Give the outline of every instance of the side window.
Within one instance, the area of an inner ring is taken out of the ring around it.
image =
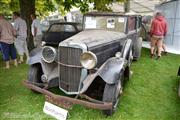
[[[78,30],[81,31],[83,30],[83,28],[82,24],[78,24],[77,27]]]
[[[76,31],[73,25],[64,25],[64,32],[75,32]]]
[[[49,31],[50,32],[62,32],[63,30],[63,25],[53,24],[55,25],[52,25]]]
[[[74,27],[75,26],[69,25],[58,24],[56,25],[52,25],[49,31],[50,32],[75,32],[76,31]]]
[[[136,29],[135,27],[136,23],[136,18],[134,17],[128,17],[128,32],[132,31]]]

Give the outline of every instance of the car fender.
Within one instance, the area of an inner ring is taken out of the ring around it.
[[[48,82],[55,78],[58,78],[58,67],[56,62],[51,63],[47,63],[42,60],[42,49],[43,49],[42,47],[38,47],[38,48],[33,49],[30,54],[30,57],[28,63],[29,65],[40,64],[42,68],[43,72],[46,76],[47,78],[47,82]]]
[[[105,82],[109,84],[113,84],[117,82],[119,80],[120,72],[125,70],[125,69],[127,65],[127,60],[122,58],[113,57],[113,58],[108,59],[100,68],[97,72],[97,76],[100,76]]]
[[[30,53],[29,60],[28,59],[28,64],[31,65],[38,63],[41,63],[42,65],[42,59],[41,61],[42,55],[42,47],[36,47],[38,48],[34,48]]]
[[[83,87],[80,92],[80,93],[84,93],[89,87],[92,83],[98,76],[101,77],[104,82],[108,84],[113,84],[117,82],[119,80],[120,74],[121,71],[125,71],[124,70],[128,64],[127,65],[127,60],[126,60],[122,58],[112,57],[113,58],[109,58],[97,71],[98,72],[88,75],[87,77],[83,82]]]
[[[120,72],[123,71],[124,73],[125,68],[129,66],[130,66],[130,62],[126,57],[130,51],[129,51],[132,47],[132,41],[133,40],[129,39],[123,44],[125,44],[122,51],[121,57],[114,57],[110,58],[102,65],[101,66],[96,72],[96,73],[91,74],[87,76],[87,77],[83,82],[83,88],[82,88],[80,93],[84,93],[88,88],[91,84],[98,76],[102,78],[102,80],[109,84],[113,84],[117,82],[118,81],[120,76]]]

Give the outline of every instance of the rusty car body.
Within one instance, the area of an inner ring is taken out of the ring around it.
[[[39,64],[43,71],[39,72],[36,78],[34,78],[34,74],[30,72],[29,76],[29,80],[25,82],[25,85],[31,89],[40,92],[44,94],[53,101],[59,104],[63,104],[67,107],[67,102],[74,104],[80,104],[89,107],[97,109],[101,109],[105,115],[111,115],[116,109],[119,102],[122,91],[123,85],[130,77],[130,68],[133,58],[137,60],[140,56],[141,50],[141,44],[142,40],[139,36],[140,22],[140,16],[134,15],[125,15],[118,13],[108,13],[92,12],[84,15],[83,21],[83,30],[77,34],[59,43],[57,50],[52,47],[44,47],[42,54],[43,59],[45,64],[47,64],[46,68],[41,67],[41,64]],[[59,81],[58,83],[59,89],[63,91],[68,97],[57,95],[53,93],[46,90],[50,86],[49,77],[55,72],[53,68],[56,68],[56,76]],[[44,69],[49,69],[50,73],[46,74],[44,71]],[[69,96],[76,96],[75,99]],[[37,82],[32,80],[37,79]],[[84,98],[80,99],[77,98]]]

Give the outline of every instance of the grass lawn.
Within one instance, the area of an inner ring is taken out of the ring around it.
[[[133,62],[132,66],[133,74],[132,78],[130,80],[126,85],[122,96],[121,101],[116,112],[110,117],[105,117],[100,110],[96,110],[84,107],[79,105],[75,105],[72,110],[69,110],[69,120],[107,120],[169,120],[180,120],[180,100],[177,95],[178,80],[177,73],[178,68],[180,64],[180,56],[172,54],[168,54],[167,56],[163,56],[160,60],[149,59],[149,49],[143,49],[141,59],[137,62]],[[43,95],[34,93],[29,90],[22,85],[23,80],[27,79],[28,65],[22,64],[17,67],[13,67],[9,70],[2,70],[3,65],[2,61],[2,57],[0,57],[0,120],[22,119],[25,120],[27,119],[32,120],[47,120],[52,118],[47,115],[43,112],[43,108],[45,100]]]

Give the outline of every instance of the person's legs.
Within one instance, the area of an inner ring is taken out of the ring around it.
[[[161,57],[162,45],[162,38],[159,38],[157,42],[158,52],[158,57]]]
[[[34,43],[35,47],[41,46],[40,45],[42,39],[42,35],[36,35],[38,36],[34,37]]]
[[[166,48],[164,43],[162,43],[162,48],[164,52],[164,55],[168,55],[167,54]]]
[[[20,58],[19,63],[21,63],[25,60],[23,60],[24,52],[23,47],[24,41],[23,41],[19,38],[17,38],[15,42],[15,46],[19,55]]]
[[[17,66],[18,65],[17,62],[16,50],[14,44],[11,44],[10,47],[10,51],[11,59],[14,60],[14,66]]]
[[[9,61],[9,51],[10,53],[9,48],[9,44],[8,44],[1,42],[1,46],[3,57],[4,60],[6,64],[5,68],[8,69],[10,68]]]
[[[162,48],[165,53],[166,51],[166,49],[165,44],[162,44]]]
[[[151,57],[153,57],[156,44],[157,40],[153,37],[151,39]]]
[[[27,47],[27,43],[25,39],[23,47],[24,48],[24,52],[26,55],[27,59],[26,60],[26,64],[28,62],[29,58],[29,52]]]

